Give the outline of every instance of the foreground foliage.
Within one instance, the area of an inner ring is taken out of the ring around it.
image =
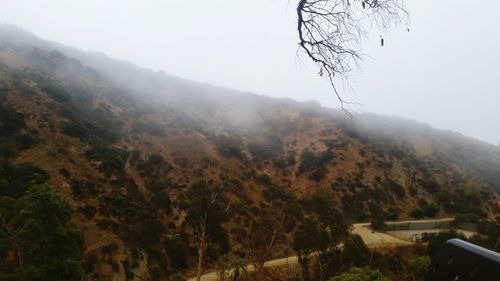
[[[73,211],[69,204],[64,200],[48,185],[33,185],[25,195],[16,201],[3,198],[0,207],[1,220],[0,237],[0,267],[1,271],[0,280],[80,280],[80,273],[78,269],[83,250],[83,240],[80,231],[74,226],[70,222]]]
[[[349,273],[345,273],[339,276],[333,278],[329,280],[331,281],[390,281],[390,280],[377,270],[373,270],[369,268],[353,268]]]

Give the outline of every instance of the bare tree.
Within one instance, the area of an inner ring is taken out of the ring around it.
[[[361,52],[359,48],[361,39],[366,36],[368,28],[375,25],[381,28],[386,29],[408,17],[408,13],[403,6],[403,0],[299,0],[297,7],[299,47],[319,68],[319,76],[326,76],[343,108],[352,103],[344,99],[337,89],[335,79],[338,77],[342,79],[347,78],[354,65],[358,65],[361,58]],[[380,42],[383,46],[383,37]]]
[[[0,214],[0,234],[6,233],[6,234],[11,236],[12,241],[16,248],[17,257],[18,261],[19,267],[22,271],[24,264],[24,252],[20,242],[19,243],[17,235],[15,232],[8,223],[5,216],[2,214]]]
[[[199,281],[201,280],[201,276],[203,273],[203,264],[207,243],[207,233],[206,229],[207,219],[207,214],[203,214],[196,223],[190,223],[193,231],[195,244],[196,245],[198,257],[197,262],[197,271],[196,280]]]
[[[273,250],[278,240],[281,227],[276,220],[265,219],[253,223],[247,237],[247,246],[249,250],[249,258],[255,269],[255,278],[257,281],[261,281],[263,277],[265,263],[272,257]]]

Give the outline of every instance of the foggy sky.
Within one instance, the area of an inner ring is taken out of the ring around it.
[[[14,24],[43,38],[90,51],[101,51],[113,57],[128,60],[140,66],[164,71],[169,74],[185,78],[276,97],[289,97],[299,100],[317,100],[329,108],[339,106],[327,83],[316,76],[317,70],[298,50],[294,8],[297,0],[78,0],[1,0],[0,21]],[[387,33],[374,30],[371,37],[364,41],[363,52],[367,55],[345,89],[347,98],[362,103],[361,110],[383,114],[401,116],[427,123],[437,128],[453,130],[495,144],[500,143],[500,21],[500,0],[407,0],[407,7],[411,13],[410,33],[404,24]],[[380,48],[379,37],[383,33],[387,46]]]

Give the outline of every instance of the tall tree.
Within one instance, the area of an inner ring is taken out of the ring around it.
[[[83,252],[83,241],[81,233],[70,222],[73,211],[69,204],[64,200],[50,187],[46,185],[35,185],[10,208],[1,208],[0,213],[0,260],[7,260],[13,252],[18,265],[7,267],[0,276],[0,280],[80,280],[80,273],[78,268]]]
[[[220,192],[203,181],[200,181],[191,185],[186,194],[186,203],[184,206],[187,214],[186,221],[191,228],[195,245],[197,249],[197,273],[196,277],[198,281],[200,280],[204,269],[204,264],[207,248],[210,242],[217,243],[222,252],[227,251],[227,235],[221,225],[227,216],[228,205],[223,202],[228,202]]]
[[[321,280],[325,279],[329,272],[337,268],[346,245],[351,245],[349,230],[349,225],[340,211],[336,208],[335,197],[331,192],[325,191],[321,191],[314,194],[312,197],[305,201],[307,210],[315,216],[306,221],[295,234],[293,244],[294,249],[297,253],[302,272],[303,280],[308,280],[312,277],[310,273],[310,261],[313,256],[317,257],[319,267],[317,271],[318,275],[316,279]]]

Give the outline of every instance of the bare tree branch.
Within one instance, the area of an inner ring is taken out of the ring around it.
[[[362,56],[359,48],[361,41],[367,34],[367,30],[374,24],[381,28],[386,29],[400,22],[403,17],[407,18],[408,14],[403,5],[403,0],[300,0],[297,6],[297,13],[298,21],[297,26],[300,48],[319,68],[318,76],[326,76],[343,110],[348,113],[345,106],[356,104],[345,99],[338,90],[336,86],[336,78],[346,79],[353,66],[359,65]]]

